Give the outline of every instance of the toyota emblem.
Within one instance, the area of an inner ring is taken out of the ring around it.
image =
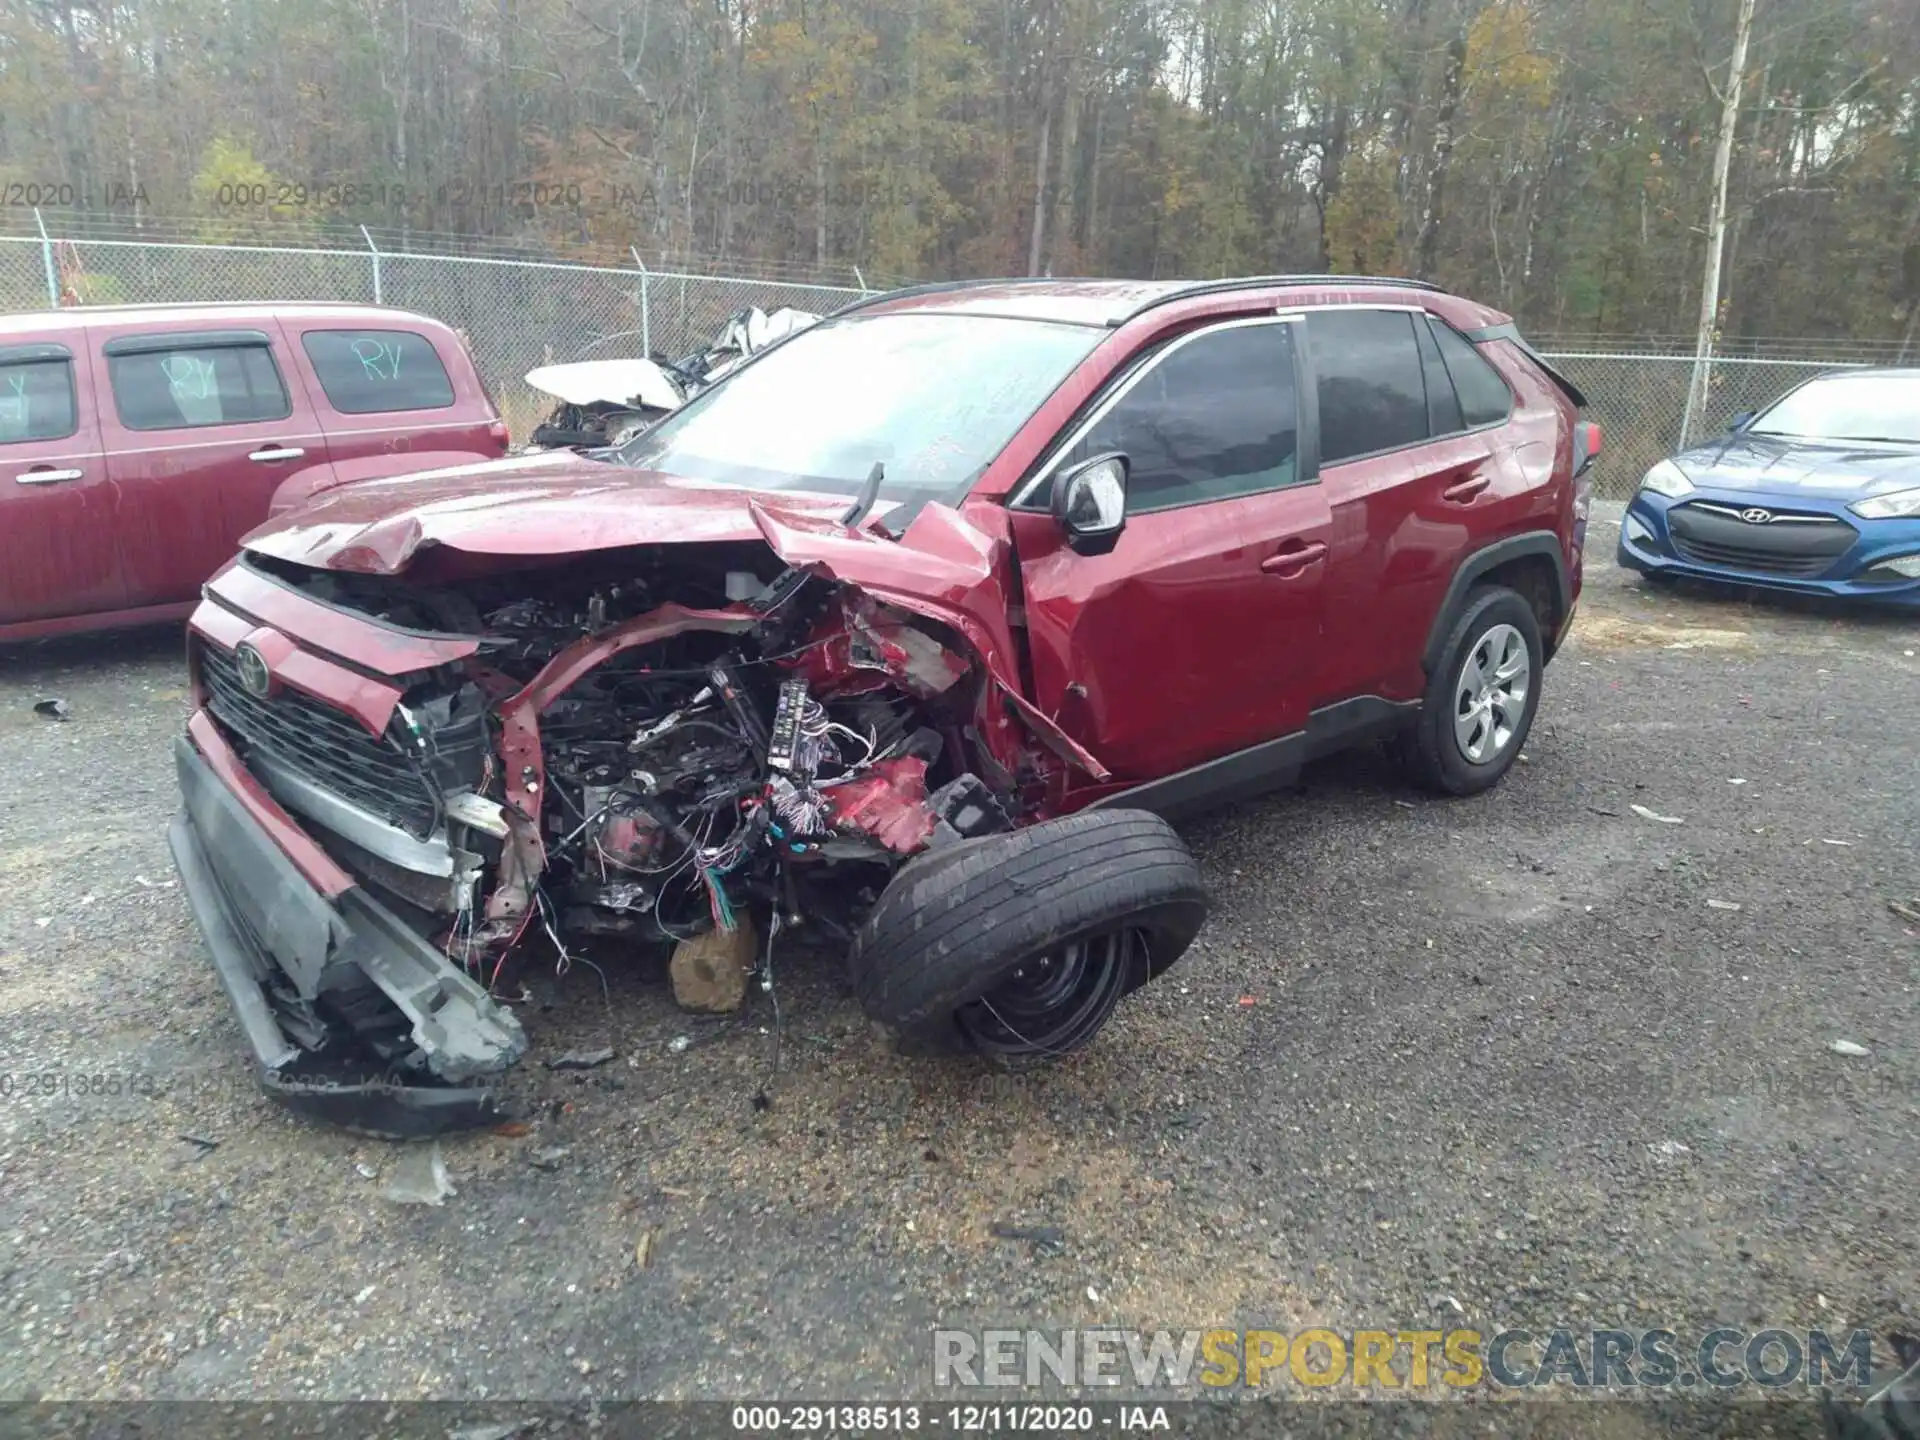
[[[240,683],[249,694],[261,699],[270,698],[274,685],[274,677],[265,659],[251,643],[242,642],[235,650],[235,665]]]
[[[1773,519],[1773,513],[1766,509],[1756,507],[1745,509],[1740,512],[1740,518],[1747,523],[1756,525],[1769,524]]]

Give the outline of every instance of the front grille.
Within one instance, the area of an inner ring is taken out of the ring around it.
[[[1676,553],[1683,559],[1707,566],[1797,578],[1814,578],[1825,574],[1859,537],[1852,526],[1834,517],[1773,512],[1772,520],[1755,524],[1742,519],[1740,510],[1696,501],[1674,507],[1668,513],[1668,526]]]
[[[435,795],[419,767],[392,740],[373,737],[350,716],[285,686],[267,700],[258,699],[241,685],[231,652],[201,641],[196,648],[212,714],[245,750],[256,749],[304,779],[421,838],[433,831],[438,811]]]
[[[1832,557],[1771,553],[1747,547],[1714,544],[1697,540],[1684,539],[1675,535],[1675,550],[1684,558],[1704,565],[1806,578],[1818,577],[1832,565]]]

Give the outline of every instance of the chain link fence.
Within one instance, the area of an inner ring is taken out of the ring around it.
[[[523,384],[527,370],[552,362],[652,353],[675,359],[705,347],[732,315],[752,305],[768,312],[787,306],[825,314],[870,292],[862,280],[853,286],[702,272],[703,266],[650,269],[637,254],[627,266],[391,249],[363,230],[358,248],[337,240],[306,247],[119,238],[63,239],[36,217],[32,233],[0,234],[0,311],[23,311],[55,305],[238,300],[302,300],[380,303],[430,314],[464,331],[481,371],[516,437],[526,436],[552,402]],[[1688,423],[1685,410],[1694,357],[1671,336],[1637,341],[1569,336],[1535,342],[1587,394],[1606,441],[1596,487],[1602,498],[1626,499],[1650,465],[1823,370],[1900,358],[1866,345],[1804,341],[1804,353],[1786,353],[1790,342],[1752,342],[1757,353],[1712,360],[1706,410]]]
[[[1754,412],[1810,377],[1847,366],[1831,359],[1714,358],[1709,365],[1706,409],[1687,421],[1687,398],[1694,365],[1694,356],[1554,351],[1541,351],[1587,395],[1590,416],[1600,424],[1603,438],[1602,457],[1596,471],[1595,493],[1603,499],[1629,499],[1647,469],[1657,461],[1723,431],[1738,414]]]

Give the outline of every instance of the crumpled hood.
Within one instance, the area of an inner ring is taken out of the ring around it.
[[[566,452],[550,452],[342,487],[253,531],[241,542],[249,552],[317,568],[379,574],[397,574],[419,551],[436,545],[474,554],[505,556],[556,556],[649,544],[751,541],[764,538],[753,509],[816,523],[846,511],[847,498],[798,493],[777,496],[681,481],[662,474],[619,467]]]
[[[1730,435],[1677,456],[1675,462],[1697,486],[1787,497],[1797,494],[1844,503],[1887,492],[1920,487],[1920,454],[1910,448],[1815,441],[1757,435]]]

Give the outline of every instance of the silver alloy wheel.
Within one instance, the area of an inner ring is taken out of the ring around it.
[[[1471,647],[1457,679],[1454,715],[1456,741],[1463,756],[1474,765],[1493,761],[1511,744],[1524,715],[1530,680],[1530,659],[1526,640],[1514,625],[1502,623],[1489,628]]]

